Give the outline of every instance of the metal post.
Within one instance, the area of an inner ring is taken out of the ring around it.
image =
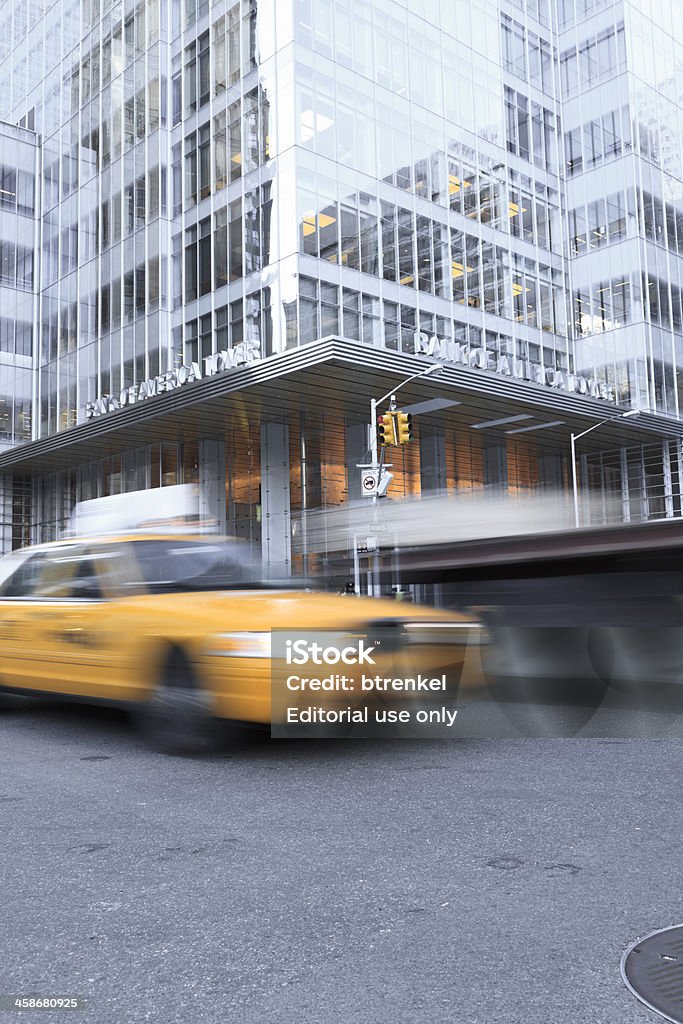
[[[377,401],[372,398],[371,403],[370,436],[370,446],[372,469],[376,472],[379,468],[377,425]],[[376,486],[375,491],[372,496],[372,503],[375,507],[378,499],[377,492],[377,487],[379,483],[379,473],[376,479]],[[373,518],[376,512],[373,508]]]
[[[576,446],[575,448],[576,435],[571,433],[571,454],[572,468],[573,490],[574,510],[575,526],[577,529],[580,525],[579,507],[578,484],[576,458]]]
[[[377,401],[372,398],[371,403],[370,442],[371,459],[373,469],[377,474],[375,491],[372,497],[373,509],[372,513],[373,527],[377,520],[377,508],[378,496],[377,491],[381,469],[378,453],[377,418]],[[368,596],[379,596],[377,583],[378,571],[378,557],[376,553],[368,557]]]
[[[377,401],[373,398],[370,404],[371,408],[370,425],[370,442],[369,446],[371,454],[371,460],[373,467],[377,465],[378,461],[377,417]]]

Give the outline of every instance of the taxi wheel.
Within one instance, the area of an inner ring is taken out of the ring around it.
[[[180,651],[172,651],[166,660],[159,683],[150,698],[134,713],[137,723],[144,737],[153,748],[164,753],[184,755],[206,754],[212,749],[215,729],[215,721],[212,715],[210,698],[197,679],[185,655]]]

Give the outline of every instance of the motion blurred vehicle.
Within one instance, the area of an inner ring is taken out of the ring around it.
[[[383,506],[373,554],[364,555],[366,568],[373,559],[373,576],[388,588],[399,565],[402,582],[441,607],[463,610],[484,620],[489,639],[481,651],[481,668],[489,684],[523,697],[573,692],[599,702],[607,689],[628,695],[645,694],[683,681],[683,519],[679,517],[624,524],[621,494],[582,502],[582,516],[590,524],[577,529],[571,496],[563,492],[542,491],[513,493],[487,488],[482,491],[392,502]],[[354,540],[367,532],[367,514],[360,503],[307,514],[307,547],[325,552],[328,564],[348,565]]]
[[[435,541],[428,534],[417,544],[414,534],[398,549],[403,580],[437,590],[443,606],[474,611],[485,623],[491,640],[482,651],[482,667],[490,683],[514,684],[517,692],[553,692],[576,682],[600,701],[606,688],[626,694],[645,694],[683,681],[683,521],[680,517],[628,524],[575,527],[558,495],[549,500],[537,495],[530,500],[483,499],[470,505],[473,511],[483,510],[479,519],[452,509],[452,539]],[[520,530],[530,509],[529,530]],[[442,503],[442,519],[448,517],[448,503]]]
[[[264,581],[247,544],[234,540],[184,531],[175,532],[139,531],[118,535],[76,537],[12,553],[0,560],[0,687],[5,691],[66,695],[87,701],[105,701],[129,705],[146,734],[159,749],[181,752],[200,751],[208,746],[213,718],[267,727],[271,724],[271,630],[333,631],[341,637],[365,637],[376,627],[391,631],[394,640],[377,663],[376,671],[394,675],[446,672],[453,686],[458,685],[469,634],[479,627],[468,616],[367,598],[349,598],[296,588],[296,584]],[[338,702],[339,695],[321,695],[321,701]]]

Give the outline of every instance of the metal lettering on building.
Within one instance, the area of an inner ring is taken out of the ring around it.
[[[123,389],[118,396],[107,395],[85,405],[85,418],[89,420],[174,390],[187,384],[237,367],[250,365],[261,360],[260,343],[246,341],[231,349],[218,352],[205,357],[201,363],[193,362],[162,373],[152,378]]]
[[[427,335],[423,332],[414,332],[414,349],[416,354],[428,355],[445,362],[491,371],[499,375],[540,384],[555,389],[563,390],[613,402],[615,398],[613,388],[609,385],[594,378],[572,373],[505,355],[497,355],[481,347],[470,347],[465,344]]]

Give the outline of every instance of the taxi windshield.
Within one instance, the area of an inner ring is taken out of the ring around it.
[[[222,540],[208,541],[175,539],[171,540],[135,540],[132,545],[135,558],[145,583],[149,589],[170,591],[199,590],[216,590],[257,586],[262,582],[258,562],[251,547],[247,544]]]

